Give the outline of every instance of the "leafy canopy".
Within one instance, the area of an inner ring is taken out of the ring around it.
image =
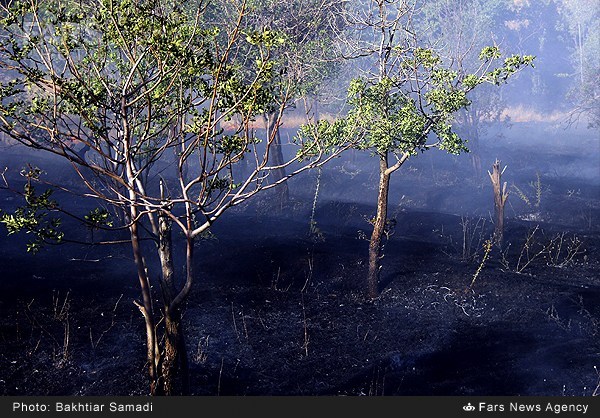
[[[401,54],[401,70],[397,74],[378,78],[359,77],[352,80],[348,90],[348,104],[350,109],[345,117],[332,123],[325,121],[320,122],[317,131],[309,125],[302,126],[298,138],[310,144],[310,138],[327,138],[332,143],[351,134],[360,138],[355,144],[355,149],[370,149],[381,155],[391,152],[412,154],[434,146],[454,154],[468,150],[465,143],[452,129],[453,116],[457,111],[470,105],[468,93],[483,83],[500,84],[506,82],[510,76],[525,66],[533,65],[534,56],[513,55],[504,59],[496,68],[491,66],[503,57],[497,47],[486,47],[481,51],[479,58],[485,71],[463,75],[444,65],[440,56],[430,49],[416,48],[408,54],[397,48],[396,53]],[[434,133],[438,140],[433,144],[427,143],[430,133]]]

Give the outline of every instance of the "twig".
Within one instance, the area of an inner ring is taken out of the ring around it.
[[[231,308],[233,321],[233,325],[235,333],[239,343],[241,343],[241,338],[240,340],[239,332],[237,326],[234,309],[234,305],[232,301]]]
[[[221,395],[220,394],[221,386],[221,381],[223,369],[224,363],[224,359],[222,356],[221,363],[219,374],[217,392],[217,396]]]
[[[101,340],[104,336],[106,334],[113,328],[116,323],[115,319],[116,315],[116,311],[121,300],[123,296],[123,294],[122,293],[116,302],[113,308],[111,316],[111,323],[109,327],[103,331],[101,333],[95,343],[94,342],[92,338],[92,329],[90,326],[90,339],[92,346],[93,349],[96,349]]]
[[[484,244],[484,254],[482,260],[479,265],[474,275],[471,283],[468,288],[469,292],[472,288],[475,282],[482,270],[488,258],[492,248],[493,244],[492,240],[487,240]]]
[[[309,339],[307,321],[305,307],[304,298],[304,294],[301,294],[302,306],[303,317],[304,335],[304,342],[303,346],[306,358],[307,356],[308,358],[308,351]]]

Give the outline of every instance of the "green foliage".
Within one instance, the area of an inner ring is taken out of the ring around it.
[[[336,19],[344,7],[344,1],[323,2],[319,0],[293,0],[285,2],[271,1],[250,1],[246,2],[248,19],[245,23],[248,27],[245,31],[247,41],[254,46],[261,43],[267,47],[276,47],[272,52],[272,58],[283,71],[272,82],[275,88],[284,88],[294,97],[316,96],[323,87],[323,82],[337,73],[341,64],[335,60],[333,44],[343,25],[342,19]]]
[[[0,223],[4,224],[9,235],[24,232],[34,237],[26,244],[27,252],[35,254],[46,244],[58,244],[62,242],[64,234],[60,229],[61,225],[61,218],[49,218],[50,212],[57,210],[59,205],[51,198],[53,191],[52,189],[48,189],[39,194],[33,184],[38,179],[42,171],[37,168],[31,168],[28,170],[23,170],[20,174],[26,178],[23,195],[25,202],[24,206],[17,207],[13,213],[6,213],[0,209]]]
[[[388,77],[373,83],[361,78],[352,80],[348,92],[350,109],[346,124],[357,127],[363,138],[355,147],[359,149],[374,149],[381,153],[394,150],[403,151],[412,150],[425,139],[423,135],[427,128],[428,121],[425,116],[420,113],[414,100],[401,92],[394,89],[394,80]]]
[[[455,111],[453,119],[453,129],[470,142],[470,147],[474,153],[472,160],[478,176],[480,172],[480,159],[478,142],[486,130],[494,123],[508,120],[503,111],[507,106],[506,95],[501,94],[503,89],[495,87],[507,81],[510,76],[510,62],[507,68],[509,72],[495,71],[493,67],[488,71],[480,71],[490,63],[498,67],[502,66],[502,52],[495,42],[501,38],[503,45],[508,45],[513,34],[509,24],[521,21],[531,23],[529,32],[535,31],[533,18],[526,19],[518,11],[522,6],[536,8],[531,2],[515,2],[511,0],[417,0],[420,13],[419,19],[414,19],[415,29],[418,38],[426,45],[435,45],[449,63],[453,63],[454,69],[459,72],[463,89],[470,90],[468,97],[470,104]],[[525,44],[521,48],[529,48],[529,44]]]
[[[479,60],[482,61],[486,61],[494,59],[498,59],[501,58],[501,54],[500,49],[496,46],[485,46],[481,51],[479,55]]]
[[[109,183],[107,190],[124,192],[134,180],[146,176],[149,169],[171,148],[187,149],[177,155],[185,160],[193,153],[202,153],[218,170],[205,166],[206,174],[197,184],[198,192],[206,194],[198,201],[216,201],[209,195],[235,189],[237,183],[230,181],[225,189],[222,182],[229,174],[216,172],[227,169],[244,155],[257,140],[248,127],[258,115],[273,111],[280,103],[275,99],[281,95],[282,60],[274,56],[287,40],[287,35],[279,29],[250,28],[247,12],[238,26],[237,19],[221,21],[211,16],[195,0],[100,0],[93,2],[39,0],[31,3],[14,2],[1,19],[3,35],[0,39],[0,68],[12,68],[15,79],[0,81],[0,131],[26,145],[51,151],[94,170],[104,182]],[[222,122],[236,122],[237,127],[227,132],[221,128]],[[133,161],[134,172],[127,178],[126,161]],[[82,161],[78,151],[83,147],[87,149],[88,161]],[[108,176],[105,167],[111,167]]]
[[[440,64],[441,60],[439,56],[435,54],[433,50],[420,47],[416,47],[414,54],[414,59],[410,59],[404,62],[409,62],[409,65],[420,65],[427,69],[434,70]]]
[[[323,119],[314,124],[309,124],[301,125],[293,139],[296,144],[301,145],[297,152],[297,158],[301,161],[320,154],[329,154],[335,150],[344,147],[347,143],[347,138],[352,138],[356,132],[353,126],[348,123],[346,119],[339,119],[332,122]]]
[[[401,60],[402,72],[395,76],[386,76],[375,79],[362,77],[353,79],[349,85],[347,102],[350,109],[345,118],[332,124],[321,122],[315,129],[307,126],[301,128],[299,135],[304,138],[312,133],[314,138],[319,137],[323,143],[340,145],[340,138],[333,139],[336,135],[343,137],[349,142],[354,141],[355,149],[371,149],[383,156],[387,152],[412,154],[430,147],[427,142],[431,134],[436,134],[438,141],[435,146],[454,154],[468,150],[463,140],[453,131],[451,123],[456,112],[469,106],[468,93],[483,83],[501,84],[523,67],[532,65],[534,57],[513,55],[496,68],[477,74],[462,75],[446,66],[439,55],[431,49],[415,48],[413,54],[405,53],[400,49],[395,50]],[[501,59],[498,47],[486,47],[481,51],[480,58],[487,65]],[[405,75],[414,70],[411,80],[419,80],[420,89],[416,91]],[[358,139],[348,137],[349,133],[355,134]]]
[[[208,185],[209,193],[215,191],[223,192],[222,191],[235,189],[237,186],[233,182],[231,177],[220,177],[216,176],[211,178],[210,182]]]
[[[509,57],[505,58],[503,66],[498,67],[491,71],[487,72],[484,76],[485,81],[490,82],[496,85],[499,85],[506,82],[508,78],[524,67],[529,66],[533,67],[533,62],[536,56],[528,55],[512,55]]]
[[[515,184],[513,187],[520,199],[531,209],[539,209],[541,204],[543,190],[540,173],[536,171],[536,180],[528,183],[533,193],[533,197],[530,198],[527,193],[520,188]]]
[[[246,78],[233,63],[218,62],[213,45],[220,31],[215,28],[200,29],[192,13],[182,11],[193,2],[158,1],[102,0],[96,3],[42,0],[27,7],[15,2],[2,21],[7,35],[0,42],[3,64],[12,66],[20,73],[18,78],[0,87],[0,114],[13,118],[31,119],[42,117],[51,109],[59,114],[79,115],[90,136],[97,134],[106,138],[105,117],[122,113],[120,96],[142,105],[152,104],[152,126],[134,125],[134,133],[149,141],[160,135],[171,121],[174,100],[184,88],[190,106],[176,112],[189,112],[213,90],[217,89],[221,111],[259,114],[272,97],[271,92],[262,86],[272,77],[274,63],[267,59],[257,62],[257,68]],[[271,31],[266,30],[247,35],[252,44],[258,48],[282,44],[282,37]],[[40,17],[33,26],[23,26],[21,22],[31,20],[34,12]]]
[[[90,229],[99,229],[103,227],[113,227],[113,222],[110,218],[110,213],[106,209],[102,208],[95,208],[86,215],[83,216],[87,224]]]
[[[227,155],[238,154],[246,151],[246,141],[243,137],[236,135],[223,135],[220,140],[216,145],[215,152]]]
[[[284,34],[271,30],[265,29],[261,31],[253,30],[245,33],[246,37],[246,41],[252,45],[263,45],[267,47],[281,46],[285,44],[285,39]]]

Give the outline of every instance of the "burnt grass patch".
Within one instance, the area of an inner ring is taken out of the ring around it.
[[[467,180],[465,160],[451,160],[434,168],[426,158],[418,161],[399,174],[390,213],[391,222],[382,262],[380,297],[372,302],[363,296],[372,196],[372,173],[359,161],[348,159],[323,171],[320,195],[314,216],[311,211],[315,177],[307,176],[291,182],[292,202],[286,212],[273,211],[268,194],[248,206],[236,208],[215,224],[210,237],[198,242],[197,281],[183,313],[193,395],[588,395],[599,391],[600,332],[600,187],[593,181],[541,172],[542,200],[538,207],[530,207],[514,193],[510,194],[503,247],[494,246],[484,263],[482,245],[494,229],[490,217],[493,206],[490,184]],[[143,321],[132,301],[138,297],[136,278],[127,247],[100,248],[69,245],[47,248],[35,257],[25,253],[21,238],[1,236],[0,244],[2,263],[0,310],[0,395],[130,395],[147,393]],[[535,167],[511,181],[525,190],[537,177]],[[14,198],[4,191],[0,195],[4,209],[15,205]],[[309,234],[311,215],[318,226],[318,234]]]

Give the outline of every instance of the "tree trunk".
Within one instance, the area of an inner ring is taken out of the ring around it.
[[[284,158],[282,150],[280,132],[276,125],[277,121],[276,114],[272,113],[266,116],[266,128],[267,142],[272,138],[272,142],[270,146],[269,157],[269,164],[273,166],[279,166],[284,164]],[[278,193],[280,208],[282,208],[289,203],[289,190],[287,182],[282,182],[276,189]],[[286,176],[285,167],[272,170],[271,174],[273,183],[277,182]]]
[[[458,114],[460,122],[455,126],[455,132],[459,135],[461,139],[465,140],[467,144],[471,166],[472,174],[476,178],[477,183],[481,184],[482,165],[481,161],[480,140],[479,115],[476,109],[471,108],[469,109],[462,109]]]
[[[508,195],[506,182],[502,186],[501,177],[506,167],[500,171],[500,161],[496,160],[492,168],[492,172],[488,172],[493,188],[494,196],[495,218],[495,224],[494,241],[497,246],[501,247],[503,242],[504,220],[504,208]]]
[[[481,158],[479,154],[478,153],[474,153],[471,157],[472,161],[472,166],[475,173],[476,178],[479,184],[481,184],[481,173],[482,167]]]
[[[187,395],[188,389],[189,371],[187,365],[187,352],[183,332],[181,328],[181,312],[179,306],[171,306],[176,294],[174,279],[174,271],[172,243],[172,222],[167,213],[163,211],[159,216],[159,255],[162,269],[161,286],[164,309],[164,350],[162,354],[160,368],[161,390],[164,395]],[[164,192],[161,180],[161,195],[164,203]],[[165,207],[165,211],[171,209]]]
[[[139,281],[142,298],[142,303],[134,302],[144,317],[146,330],[147,361],[150,384],[150,393],[154,395],[159,393],[158,374],[158,365],[160,358],[153,311],[152,292],[146,264],[143,255],[143,251],[140,244],[140,235],[139,230],[140,220],[138,206],[138,197],[136,193],[136,177],[133,162],[130,153],[131,131],[127,117],[128,113],[127,100],[123,95],[121,101],[122,142],[124,147],[124,155],[127,156],[125,167],[128,184],[128,194],[129,200],[128,204],[129,228],[133,255]]]
[[[168,308],[165,312],[165,345],[161,363],[162,390],[165,395],[187,395],[189,392],[189,372],[187,360],[187,350],[185,344],[184,334],[181,325],[181,313],[179,307],[172,310]]]
[[[473,130],[472,143],[469,149],[471,155],[471,159],[472,165],[477,182],[481,184],[482,166],[480,150],[479,143],[479,135],[476,128]]]
[[[475,176],[478,182],[480,182],[482,171],[480,144],[480,139],[479,116],[475,110],[465,110],[466,114],[465,120],[468,144],[469,152],[471,156],[471,161]]]
[[[369,244],[369,266],[367,283],[368,285],[368,297],[375,300],[379,295],[379,282],[380,270],[381,246],[387,220],[387,212],[390,174],[386,172],[388,165],[387,154],[380,156],[380,176],[376,216],[373,225],[373,230]]]
[[[150,394],[155,395],[160,393],[158,382],[159,379],[157,366],[160,356],[157,349],[157,345],[156,330],[154,321],[152,304],[151,289],[147,274],[146,268],[142,254],[139,241],[139,234],[137,221],[133,221],[130,227],[130,233],[134,260],[137,268],[138,278],[142,296],[142,304],[136,303],[145,320],[148,370],[150,382]],[[131,219],[137,219],[137,208],[132,205],[131,212]]]

